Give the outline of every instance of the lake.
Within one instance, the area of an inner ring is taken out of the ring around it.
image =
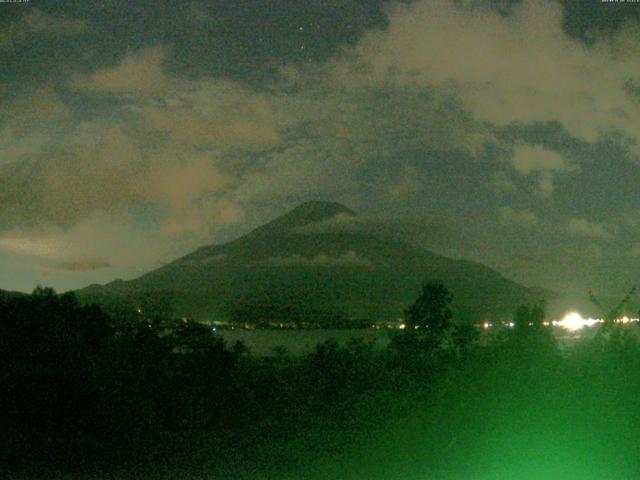
[[[287,353],[293,355],[304,355],[312,352],[317,345],[329,340],[335,341],[340,345],[346,345],[351,339],[362,339],[366,342],[373,342],[376,348],[382,349],[389,345],[391,335],[400,331],[386,329],[378,330],[372,329],[350,330],[325,330],[321,329],[315,330],[255,330],[236,329],[232,330],[220,330],[215,334],[221,336],[230,347],[237,341],[242,341],[249,349],[252,354],[260,356],[274,355],[274,350],[278,347],[284,347]],[[551,327],[561,350],[570,349],[579,339],[592,338],[598,328],[590,327],[572,332],[560,327]]]

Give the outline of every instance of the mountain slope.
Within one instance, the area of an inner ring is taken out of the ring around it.
[[[457,319],[464,322],[480,321],[489,318],[508,318],[518,305],[542,300],[549,293],[538,289],[530,289],[509,280],[498,273],[478,263],[446,258],[385,235],[373,234],[357,228],[335,228],[356,218],[355,213],[338,203],[309,202],[231,242],[203,247],[169,264],[131,281],[116,281],[104,286],[92,286],[77,292],[83,298],[105,304],[117,303],[173,310],[174,314],[205,318],[217,318],[260,321],[293,319],[328,324],[339,319],[387,320],[400,318],[404,308],[414,300],[423,280],[442,280],[454,294],[454,308]]]
[[[23,296],[26,296],[27,294],[21,292],[13,291],[9,291],[0,289],[0,299],[7,298],[15,298]]]

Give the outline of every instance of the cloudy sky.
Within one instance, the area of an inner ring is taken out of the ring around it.
[[[417,0],[413,1],[353,0],[81,1],[47,2],[32,0],[27,3],[0,3],[0,288],[29,291],[39,282],[63,290],[142,274],[200,246],[229,240],[305,201],[315,199],[339,201],[375,222],[397,225],[407,238],[439,253],[480,261],[523,283],[565,290],[623,291],[640,278],[640,3],[615,3],[585,0]]]

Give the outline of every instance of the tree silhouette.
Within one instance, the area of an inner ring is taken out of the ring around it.
[[[634,286],[629,291],[621,301],[609,310],[605,309],[600,302],[590,290],[589,293],[589,297],[591,302],[599,309],[604,321],[603,330],[607,330],[622,314],[625,309],[638,289]]]
[[[514,317],[514,323],[517,329],[520,330],[526,329],[529,325],[530,319],[530,311],[528,306],[522,305],[517,308]]]
[[[460,348],[465,348],[468,343],[465,335],[457,336],[456,331],[451,322],[453,316],[451,308],[452,296],[447,287],[441,282],[428,281],[423,283],[420,293],[414,302],[404,311],[405,321],[405,330],[400,334],[393,336],[390,347],[392,352],[398,355],[396,359],[400,361],[399,365],[412,371],[419,372],[432,361],[438,358],[445,351],[452,353],[459,353]]]
[[[518,331],[521,331],[531,327],[537,328],[542,326],[543,324],[545,313],[545,309],[543,305],[535,305],[531,307],[523,305],[520,305],[516,311],[514,317],[514,322]]]
[[[636,286],[633,286],[623,298],[614,307],[609,310],[605,309],[602,304],[590,290],[589,297],[591,301],[601,312],[603,322],[598,329],[596,335],[597,340],[600,344],[601,348],[622,352],[628,349],[632,341],[628,330],[621,325],[616,324],[617,321],[629,307],[628,307],[631,300],[637,292]]]
[[[543,325],[545,314],[545,309],[543,305],[538,304],[533,306],[530,311],[530,321],[533,327],[540,327]]]
[[[440,282],[425,282],[422,286],[421,293],[413,304],[405,310],[406,327],[410,332],[419,329],[437,336],[441,334],[450,327],[450,323],[453,315],[450,307],[453,297],[446,286]]]
[[[534,365],[546,365],[546,362],[555,362],[558,354],[558,346],[552,331],[550,328],[544,328],[545,308],[543,304],[538,304],[533,306],[529,306],[521,305],[516,311],[514,317],[515,329],[507,337],[509,345],[512,348],[511,353],[518,357],[520,361],[525,362],[521,366],[528,365],[527,369]]]

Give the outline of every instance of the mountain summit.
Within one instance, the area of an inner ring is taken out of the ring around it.
[[[328,220],[338,215],[343,215],[354,216],[357,214],[343,205],[335,202],[315,201],[310,201],[301,204],[269,224],[274,224],[279,223],[284,225],[297,227],[306,225],[312,223]]]
[[[338,216],[342,215],[350,217],[356,216],[356,213],[344,206],[336,202],[316,201],[309,201],[299,205],[287,213],[264,225],[254,230],[252,234],[260,234],[285,231],[306,226],[310,224],[330,220]]]
[[[103,286],[92,286],[78,292],[80,297],[106,305],[139,305],[159,299],[170,305],[172,314],[203,319],[229,319],[255,321],[278,321],[295,320],[330,325],[337,320],[396,320],[415,298],[424,280],[438,280],[444,282],[454,294],[453,308],[458,321],[475,322],[491,318],[510,318],[518,305],[542,300],[549,292],[527,288],[478,263],[451,259],[417,247],[391,236],[376,233],[356,223],[347,230],[329,220],[356,215],[351,209],[337,203],[313,201],[302,204],[287,213],[235,240],[221,245],[205,246],[160,268],[131,281],[116,281]],[[323,224],[321,228],[306,228],[315,224]]]

